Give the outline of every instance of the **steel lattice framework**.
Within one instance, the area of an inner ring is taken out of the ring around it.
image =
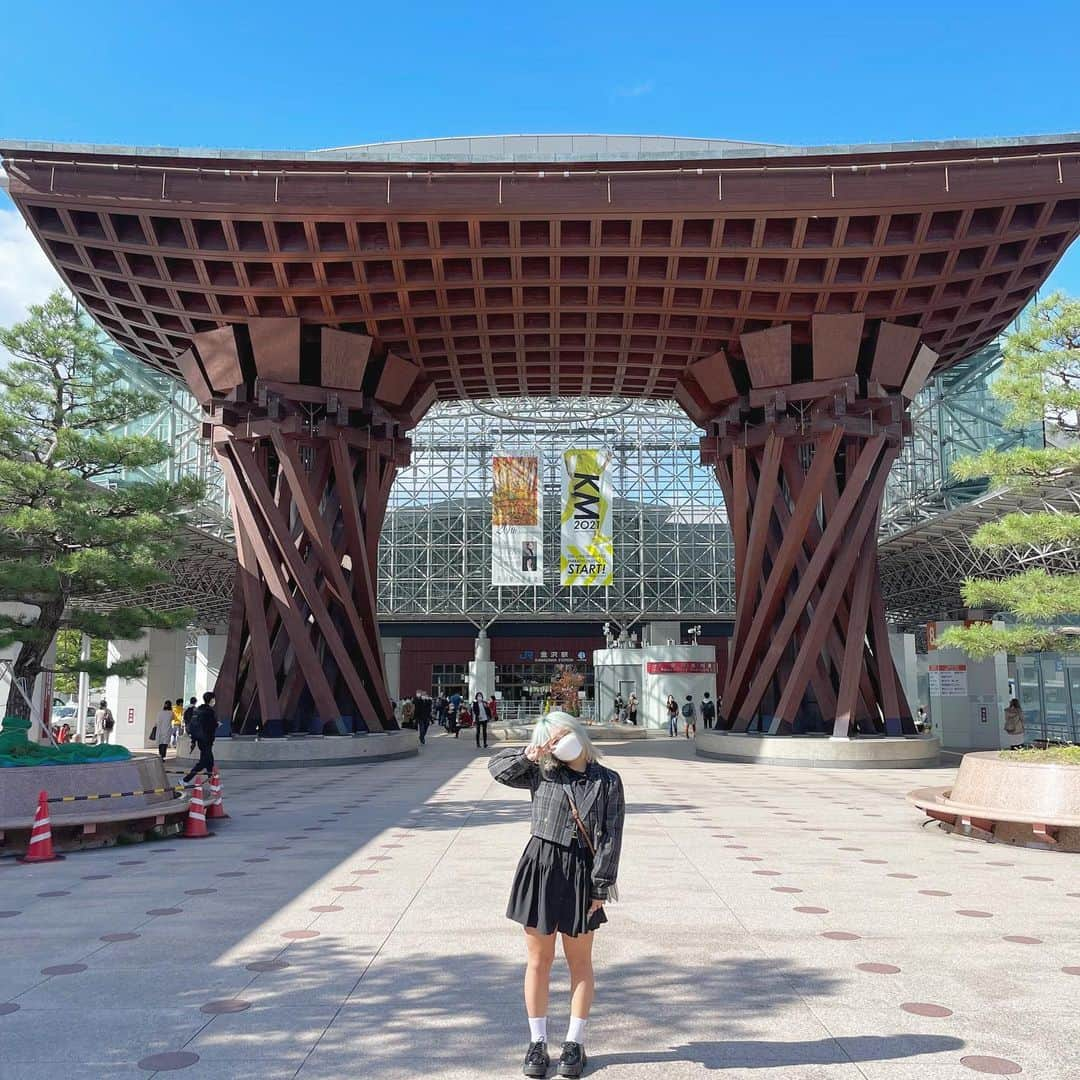
[[[412,465],[398,473],[380,546],[380,617],[398,619],[471,619],[482,624],[497,618],[559,617],[628,620],[638,616],[729,617],[734,610],[732,541],[721,493],[709,469],[700,464],[700,432],[674,403],[596,399],[585,403],[566,398],[437,405],[414,431]],[[607,449],[613,453],[615,582],[611,588],[558,587],[559,466],[562,452],[571,447]],[[498,587],[490,585],[490,459],[495,454],[537,454],[543,459],[546,582],[542,586]]]

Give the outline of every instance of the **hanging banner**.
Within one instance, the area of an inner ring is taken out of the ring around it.
[[[492,585],[538,585],[543,583],[543,532],[542,493],[540,481],[540,459],[536,457],[499,457],[492,458],[493,485],[492,506]]]
[[[613,582],[613,543],[611,525],[612,483],[609,469],[610,453],[599,450],[567,450],[563,456],[560,575],[561,585],[611,586]]]

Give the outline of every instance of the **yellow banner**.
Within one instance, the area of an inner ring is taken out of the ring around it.
[[[612,483],[609,469],[610,453],[598,450],[567,450],[563,456],[560,570],[561,585],[608,586],[613,585],[613,541],[611,527]]]

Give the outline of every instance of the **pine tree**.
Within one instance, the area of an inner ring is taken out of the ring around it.
[[[112,429],[148,413],[155,403],[149,395],[126,387],[92,326],[62,292],[54,292],[44,304],[30,306],[28,319],[0,332],[0,344],[13,358],[0,372],[0,603],[30,605],[38,614],[0,614],[0,646],[20,642],[6,708],[7,715],[26,718],[30,712],[19,686],[30,693],[51,643],[62,627],[88,634],[95,639],[137,640],[146,629],[183,626],[190,613],[164,613],[138,604],[112,610],[94,609],[93,596],[108,589],[138,592],[169,578],[159,565],[178,552],[183,513],[201,498],[201,485],[193,480],[107,484],[121,469],[152,466],[167,459],[172,449],[152,436],[114,434]],[[109,667],[99,658],[81,662],[76,652],[56,668],[65,674],[85,670],[97,681],[112,673],[130,678],[142,672],[145,656]]]
[[[961,479],[989,476],[993,484],[1021,487],[1048,480],[1076,479],[1080,466],[1080,301],[1057,293],[1031,307],[1019,328],[1004,339],[1002,375],[992,387],[994,395],[1008,404],[1010,423],[1046,422],[1050,436],[1044,449],[1024,448],[1001,452],[991,451],[962,460],[954,470]],[[985,624],[951,629],[939,639],[942,645],[958,647],[978,658],[997,652],[1080,651],[1080,636],[1065,632],[1060,620],[1080,613],[1080,574],[1052,573],[1038,567],[998,580],[968,579],[962,589],[964,601],[970,607],[1003,609],[1019,621],[1000,629]],[[979,528],[972,537],[972,546],[987,551],[1019,552],[1032,547],[1075,548],[1080,542],[1080,513],[1012,512]]]

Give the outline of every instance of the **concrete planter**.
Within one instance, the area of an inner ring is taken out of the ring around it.
[[[0,769],[0,854],[13,853],[22,854],[29,837],[40,791],[45,790],[50,797],[98,795],[170,787],[160,757],[155,753],[135,756],[125,761]],[[134,838],[143,835],[155,826],[178,821],[188,808],[188,795],[176,799],[167,793],[51,803],[49,809],[54,845],[63,850],[101,846],[123,835]]]
[[[696,738],[697,756],[727,761],[784,766],[861,769],[935,767],[938,762],[940,747],[938,738],[930,736],[906,737],[870,736],[848,739],[817,735],[773,736],[699,729]]]
[[[1003,757],[996,751],[967,754],[963,759],[955,781],[951,787],[921,788],[908,794],[907,799],[946,829],[981,838],[1068,851],[1080,851],[1080,765],[1025,761],[1019,757]]]
[[[365,764],[413,756],[418,753],[418,733],[411,728],[397,731],[347,736],[314,736],[271,738],[236,736],[216,740],[213,747],[214,758],[223,771],[227,768],[277,768]],[[196,758],[183,754],[175,762],[186,769],[196,762]]]

